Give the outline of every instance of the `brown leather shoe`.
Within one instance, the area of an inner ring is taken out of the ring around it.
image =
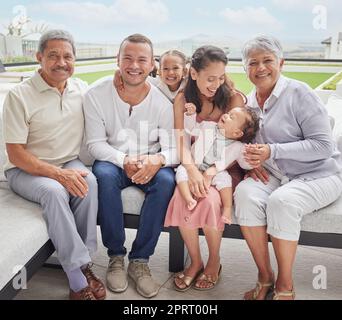
[[[106,290],[104,285],[101,280],[97,277],[91,269],[92,265],[93,264],[88,264],[86,268],[81,270],[82,271],[86,278],[90,288],[91,288],[93,294],[97,300],[102,300],[106,298]]]
[[[70,289],[70,291],[69,296],[70,300],[96,300],[96,299],[93,293],[91,288],[89,286],[77,292],[74,292],[74,291]]]

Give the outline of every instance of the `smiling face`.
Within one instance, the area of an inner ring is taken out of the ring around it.
[[[36,56],[38,61],[41,66],[41,75],[46,82],[51,86],[55,87],[59,87],[64,84],[69,77],[71,77],[74,71],[74,64],[75,58],[71,44],[69,42],[62,40],[49,40],[46,45],[45,49],[42,53],[38,52]]]
[[[144,83],[150,72],[153,70],[154,66],[151,47],[146,43],[137,43],[126,41],[122,44],[120,51],[118,59],[118,64],[124,84],[130,86],[138,86]]]
[[[272,53],[267,51],[259,50],[255,50],[250,52],[246,64],[246,69],[248,77],[252,83],[256,86],[257,89],[267,91],[271,91],[274,87],[280,76],[284,62],[284,59],[279,59]]]
[[[208,98],[214,97],[216,93],[220,86],[224,84],[225,80],[225,64],[222,62],[210,62],[207,67],[202,70],[198,72],[193,68],[191,68],[190,73],[192,79],[196,81],[197,87],[202,94]]]
[[[243,135],[243,133],[244,127],[247,121],[248,114],[241,108],[240,107],[236,107],[227,113],[223,114],[220,119],[218,123],[218,127],[220,130],[221,134],[230,139],[236,140],[240,139]]]
[[[186,69],[184,65],[184,62],[182,58],[176,55],[165,55],[162,59],[160,65],[161,65],[160,70],[160,77],[163,82],[168,86],[171,91],[176,91],[179,87],[182,81],[186,74]]]

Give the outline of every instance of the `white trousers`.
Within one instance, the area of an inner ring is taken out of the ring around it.
[[[282,185],[280,180],[270,174],[270,179],[267,185],[249,178],[239,183],[234,193],[235,213],[238,224],[242,226],[263,226],[267,225],[267,233],[276,238],[285,240],[296,241],[299,239],[301,227],[300,223],[303,216],[328,205],[335,201],[342,194],[342,175],[336,175],[308,181],[296,179]]]
[[[219,191],[224,188],[231,188],[232,186],[232,179],[228,172],[225,169],[224,171],[218,172],[214,177],[212,181],[212,185],[215,186],[218,191]],[[184,181],[188,181],[188,177],[187,172],[184,166],[180,165],[177,167],[176,174],[176,180],[177,184]]]

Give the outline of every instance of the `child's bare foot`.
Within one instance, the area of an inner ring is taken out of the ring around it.
[[[189,199],[187,202],[187,206],[188,210],[192,211],[197,205],[197,201],[196,200],[192,198],[193,199]]]
[[[221,219],[223,223],[230,225],[232,224],[231,209],[232,208],[223,208],[222,213]]]

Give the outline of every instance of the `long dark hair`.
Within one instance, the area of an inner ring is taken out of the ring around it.
[[[228,62],[228,59],[226,55],[223,50],[217,47],[213,46],[202,46],[195,51],[191,59],[191,67],[193,68],[198,72],[204,69],[212,62],[222,62],[225,66]],[[221,111],[225,112],[227,110],[227,106],[229,106],[230,100],[234,92],[234,87],[232,82],[225,74],[225,80],[224,84],[219,87],[213,99],[213,104],[218,107]],[[191,103],[189,102],[196,104],[196,112],[200,113],[202,109],[202,102],[200,97],[200,93],[195,80],[189,75],[187,83],[185,87],[184,92],[186,102]]]

